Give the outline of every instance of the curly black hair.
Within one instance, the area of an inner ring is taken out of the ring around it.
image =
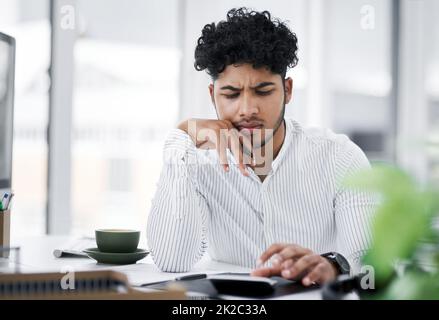
[[[288,27],[285,23],[273,18],[268,11],[258,12],[242,7],[228,11],[226,21],[221,21],[217,24],[213,23],[205,25],[202,31],[202,35],[198,39],[195,51],[195,69],[199,71],[207,69],[207,73],[215,80],[218,76],[228,65],[242,63],[251,63],[254,68],[267,67],[272,73],[279,74],[285,79],[287,68],[292,68],[296,66],[298,61],[297,52],[298,48],[296,35]]]

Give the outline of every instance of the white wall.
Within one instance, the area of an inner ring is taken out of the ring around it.
[[[179,0],[129,0],[125,1],[121,0],[77,0],[77,9],[81,20],[81,16],[88,22],[87,31],[87,36],[93,38],[98,38],[102,40],[110,40],[143,43],[153,46],[178,47],[178,16]],[[160,32],[157,32],[157,26],[160,26]],[[96,20],[94,17],[100,17]]]

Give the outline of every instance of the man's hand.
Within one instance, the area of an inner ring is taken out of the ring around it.
[[[314,283],[322,284],[335,279],[337,275],[337,270],[326,258],[314,253],[310,250],[294,244],[272,244],[261,256],[258,260],[256,269],[252,271],[251,275],[268,277],[273,276],[281,276],[287,279],[298,280],[302,279],[303,285],[308,286]],[[272,263],[272,267],[264,267],[263,264],[271,258]]]
[[[251,154],[252,147],[250,139],[247,138],[243,135],[239,134],[238,130],[234,127],[231,121],[225,120],[199,119],[190,119],[183,122],[177,127],[189,134],[197,148],[206,149],[211,149],[215,148],[217,150],[221,164],[225,171],[229,171],[229,166],[227,158],[227,149],[229,149],[237,160],[239,164],[239,169],[243,175],[247,176],[249,175],[245,166],[252,163]]]

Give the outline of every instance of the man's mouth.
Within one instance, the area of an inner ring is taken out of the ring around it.
[[[264,128],[262,124],[253,124],[249,123],[251,124],[242,124],[237,126],[238,131],[247,131],[251,133],[255,130]]]

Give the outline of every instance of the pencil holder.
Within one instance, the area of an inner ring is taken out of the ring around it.
[[[6,210],[4,211],[0,211],[0,257],[7,258],[9,257],[10,235],[10,210]]]

